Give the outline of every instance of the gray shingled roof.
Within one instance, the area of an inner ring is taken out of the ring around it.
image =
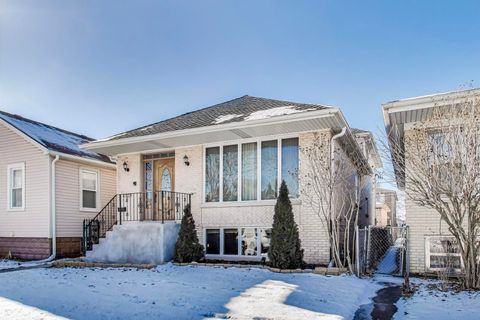
[[[370,133],[372,132],[361,129],[355,128],[351,128],[351,132],[354,134],[369,133]]]
[[[0,110],[0,118],[38,143],[49,150],[72,155],[84,158],[102,161],[108,163],[114,163],[106,156],[92,151],[80,149],[79,145],[94,141],[94,139],[58,128],[35,121],[13,114],[8,113]]]
[[[241,97],[191,112],[172,118],[122,133],[109,138],[106,140],[115,140],[133,137],[144,136],[172,131],[196,128],[214,125],[252,120],[260,118],[268,118],[288,114],[302,112],[322,110],[329,107],[317,104],[309,104],[255,97],[246,95]]]

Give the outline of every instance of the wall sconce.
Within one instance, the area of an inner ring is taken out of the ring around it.
[[[183,160],[185,165],[188,166],[190,165],[189,159],[187,155],[184,155]]]
[[[129,170],[128,163],[125,161],[124,160],[123,167],[123,168],[125,172],[129,172],[130,168]]]

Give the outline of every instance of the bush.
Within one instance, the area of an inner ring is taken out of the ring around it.
[[[274,220],[272,230],[271,242],[268,254],[272,267],[283,269],[295,269],[303,266],[303,251],[299,237],[297,224],[295,223],[290,200],[288,196],[288,189],[284,180],[282,182],[279,194],[275,208]]]
[[[198,261],[202,259],[204,255],[203,246],[199,242],[197,235],[195,226],[195,222],[191,213],[190,205],[187,205],[184,210],[184,214],[182,220],[178,238],[175,246],[174,257],[174,261],[180,263],[188,263],[194,261]]]

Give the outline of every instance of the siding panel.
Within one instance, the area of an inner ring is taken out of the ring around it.
[[[2,123],[0,123],[0,237],[49,237],[50,232],[49,213],[50,200],[49,195],[49,158],[38,148],[10,129]],[[10,164],[20,163],[25,161],[25,211],[19,211],[11,212],[7,211],[7,166]]]

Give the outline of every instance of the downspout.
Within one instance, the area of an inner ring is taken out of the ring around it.
[[[56,162],[61,158],[57,154],[51,163],[50,178],[51,185],[50,192],[50,212],[51,228],[52,248],[52,252],[50,256],[46,259],[37,262],[50,262],[56,258]]]
[[[340,133],[336,134],[331,138],[330,149],[330,181],[331,195],[329,201],[329,215],[330,213],[329,222],[330,245],[330,262],[329,266],[333,264],[333,259],[334,255],[333,253],[332,224],[333,199],[334,190],[333,189],[334,186],[332,185],[333,175],[335,167],[334,162],[334,151],[335,153],[334,141],[339,138],[345,135],[347,128],[348,127],[343,127]]]

